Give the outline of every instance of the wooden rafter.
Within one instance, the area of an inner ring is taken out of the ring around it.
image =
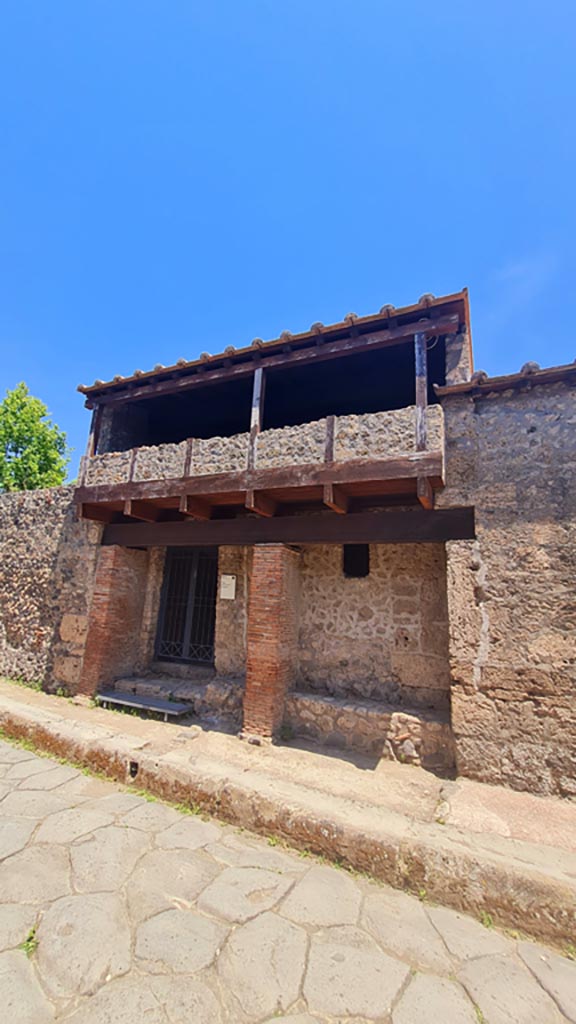
[[[124,502],[123,511],[124,515],[133,518],[146,522],[153,523],[157,521],[161,517],[162,509],[147,502],[134,499],[129,499]]]
[[[277,503],[262,491],[248,490],[246,494],[245,506],[248,510],[256,513],[261,516],[269,518],[275,516],[277,509]]]
[[[337,513],[344,514],[348,513],[349,498],[342,488],[331,483],[324,484],[323,493],[323,503]]]
[[[201,521],[206,521],[210,519],[212,514],[212,509],[209,503],[199,498],[185,493],[181,498],[179,504],[179,512],[188,517]]]
[[[423,508],[430,510],[434,508],[434,490],[428,478],[424,477],[417,477],[417,496],[419,501]]]

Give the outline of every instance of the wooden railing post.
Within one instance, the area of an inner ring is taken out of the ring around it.
[[[415,353],[415,446],[417,452],[425,452],[427,448],[427,415],[428,393],[427,354],[426,334],[422,332],[417,332],[414,337]],[[424,476],[418,476],[416,492],[420,504],[426,509],[431,510],[434,506],[434,492],[429,479]]]
[[[426,337],[425,333],[417,332],[414,337],[415,355],[415,405],[416,409],[415,426],[416,451],[425,451],[427,447],[427,426],[426,419],[428,386],[427,373],[427,360]]]

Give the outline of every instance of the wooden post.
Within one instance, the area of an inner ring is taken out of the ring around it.
[[[427,429],[426,418],[428,385],[427,374],[427,361],[426,334],[417,332],[414,337],[415,353],[415,402],[416,410],[415,429],[416,451],[425,451],[427,447]]]
[[[251,414],[249,446],[248,457],[248,470],[254,469],[256,464],[256,448],[257,438],[262,428],[265,385],[265,379],[263,367],[258,367],[255,371],[254,375]]]
[[[333,415],[328,415],[326,418],[326,431],[325,448],[324,461],[331,464],[334,460],[335,423],[337,418]]]
[[[84,483],[88,470],[89,459],[93,457],[97,452],[103,409],[103,405],[96,405],[92,412],[90,427],[85,456],[81,459],[80,476],[80,483]]]
[[[415,351],[415,446],[417,452],[425,452],[427,448],[427,414],[428,392],[427,357],[427,345],[425,333],[417,332],[414,337]],[[429,479],[424,476],[417,476],[417,496],[420,503],[425,509],[430,510],[434,508],[434,492]]]

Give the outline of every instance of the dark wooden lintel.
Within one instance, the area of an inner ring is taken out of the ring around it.
[[[246,516],[228,520],[215,520],[200,523],[192,520],[168,523],[114,524],[106,526],[102,544],[132,547],[165,546],[244,545],[272,543],[299,544],[398,543],[443,542],[448,540],[475,539],[474,508],[467,507],[431,511],[420,509],[379,512],[364,512],[336,515],[329,512],[317,514],[267,518]]]
[[[342,488],[330,483],[324,485],[323,492],[323,503],[334,511],[341,514],[347,514],[349,503],[349,498]]]
[[[261,516],[269,518],[275,516],[277,509],[277,503],[262,491],[248,490],[246,494],[245,506],[248,510],[256,513]]]

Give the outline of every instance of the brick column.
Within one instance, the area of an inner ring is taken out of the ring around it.
[[[142,622],[148,567],[148,552],[114,546],[107,546],[100,549],[92,600],[88,618],[88,628],[80,683],[76,690],[91,695],[101,686],[133,671],[138,660],[142,630]]]
[[[246,683],[243,706],[244,713],[243,732],[249,736],[272,737],[282,724],[286,691],[293,679],[297,642],[298,616],[299,554],[281,544],[255,545],[249,584]]]

